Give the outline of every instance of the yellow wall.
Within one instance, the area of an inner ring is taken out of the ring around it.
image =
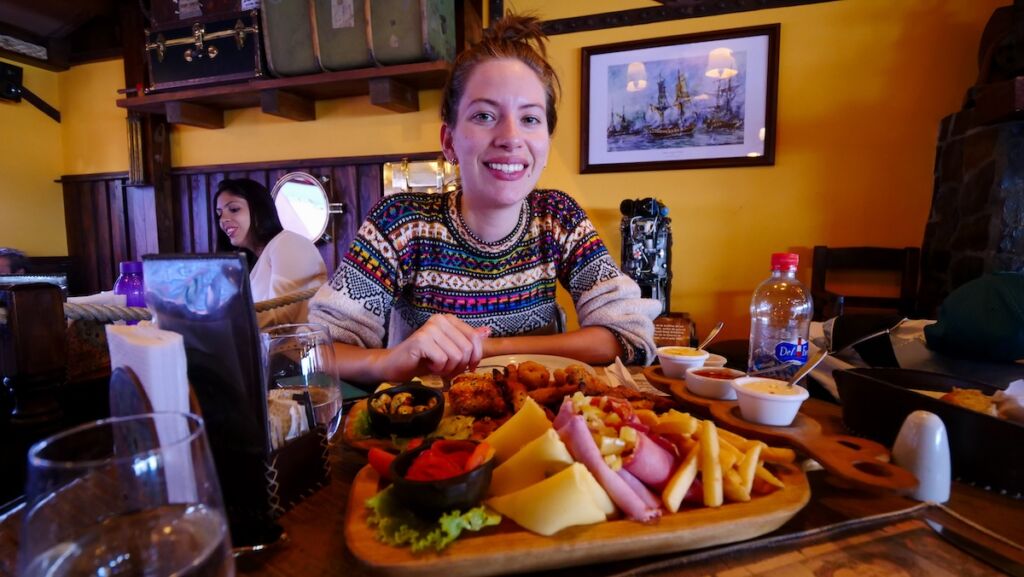
[[[116,106],[117,90],[123,86],[123,64],[121,59],[76,66],[61,74],[60,90],[64,116],[62,125],[64,174],[84,174],[108,172],[126,172],[129,166],[127,136],[126,111]]]
[[[61,126],[23,99],[19,104],[0,100],[0,246],[15,247],[32,256],[67,255],[63,202],[61,186],[53,182],[62,175],[61,146]],[[59,80],[56,73],[4,60],[3,62],[23,67],[23,85],[55,108],[61,110],[58,86]]]
[[[691,312],[702,334],[719,319],[727,322],[722,338],[741,338],[748,332],[750,292],[768,273],[770,252],[793,249],[801,254],[801,277],[809,283],[810,248],[816,245],[920,246],[930,205],[935,146],[940,118],[960,108],[965,91],[976,80],[978,43],[984,26],[995,7],[1010,3],[1005,0],[963,2],[959,0],[854,0],[555,36],[550,51],[564,88],[558,132],[542,184],[570,191],[588,211],[617,258],[620,244],[618,204],[623,197],[657,196],[670,208],[674,235],[672,309]],[[767,167],[638,172],[592,175],[579,175],[580,49],[585,46],[771,23],[781,23],[780,68],[775,166]],[[578,15],[594,5],[583,1],[511,0],[517,10],[541,12],[546,18]],[[619,9],[643,2],[617,2]]]
[[[692,312],[702,333],[718,319],[726,321],[726,337],[741,337],[747,332],[749,293],[767,273],[770,252],[793,249],[803,254],[802,276],[807,279],[809,248],[815,244],[899,246],[920,244],[930,201],[935,141],[940,118],[960,108],[964,93],[976,76],[976,56],[981,32],[992,11],[1009,0],[850,0],[556,36],[551,39],[550,53],[565,90],[551,160],[540,184],[569,191],[585,206],[616,259],[620,246],[618,203],[625,197],[657,196],[669,206],[674,226],[672,309]],[[580,48],[591,45],[781,22],[779,98],[775,165],[770,167],[686,170],[579,175]],[[438,149],[438,91],[421,92],[421,112],[401,115],[374,108],[364,96],[317,103],[317,122],[291,122],[248,109],[227,113],[225,130],[176,128],[172,136],[172,163],[177,166],[283,159],[429,151]],[[86,125],[68,124],[63,136],[66,172],[97,172],[126,169],[123,118],[96,98],[111,98],[122,83],[119,62],[80,67],[61,75],[61,99],[77,96],[85,87],[91,96],[79,98]],[[561,0],[506,0],[506,6],[554,19],[595,10],[614,10],[652,6],[646,0]]]

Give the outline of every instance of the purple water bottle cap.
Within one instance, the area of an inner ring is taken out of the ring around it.
[[[143,263],[140,261],[122,261],[119,265],[119,270],[120,274],[132,274],[130,273],[141,274],[143,271]]]

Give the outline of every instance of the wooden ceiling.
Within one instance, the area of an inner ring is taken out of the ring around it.
[[[44,61],[0,48],[0,56],[50,69],[61,70],[77,63],[119,55],[121,48],[121,41],[118,23],[118,6],[130,0],[0,0],[0,34],[46,48],[49,57]]]
[[[5,23],[40,37],[49,38],[65,38],[98,15],[111,12],[114,5],[114,0],[4,0],[0,9],[0,17]]]

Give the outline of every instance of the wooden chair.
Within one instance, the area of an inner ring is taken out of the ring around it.
[[[814,320],[820,321],[844,314],[849,308],[869,309],[873,312],[888,311],[908,317],[915,315],[919,275],[920,249],[916,247],[894,248],[868,247],[850,247],[836,248],[824,246],[814,246],[811,289],[814,302]],[[856,271],[861,272],[892,271],[900,274],[899,297],[863,296],[834,293],[825,288],[829,271]]]

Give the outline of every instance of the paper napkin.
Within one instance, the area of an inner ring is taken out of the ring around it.
[[[148,326],[105,325],[111,361],[111,368],[128,367],[135,373],[148,397],[154,412],[190,413],[186,357],[183,339],[180,334]],[[157,434],[164,452],[169,502],[174,503],[191,503],[196,501],[197,496],[189,443],[177,443],[169,449],[170,440],[180,440],[189,436],[187,422],[157,422]]]

